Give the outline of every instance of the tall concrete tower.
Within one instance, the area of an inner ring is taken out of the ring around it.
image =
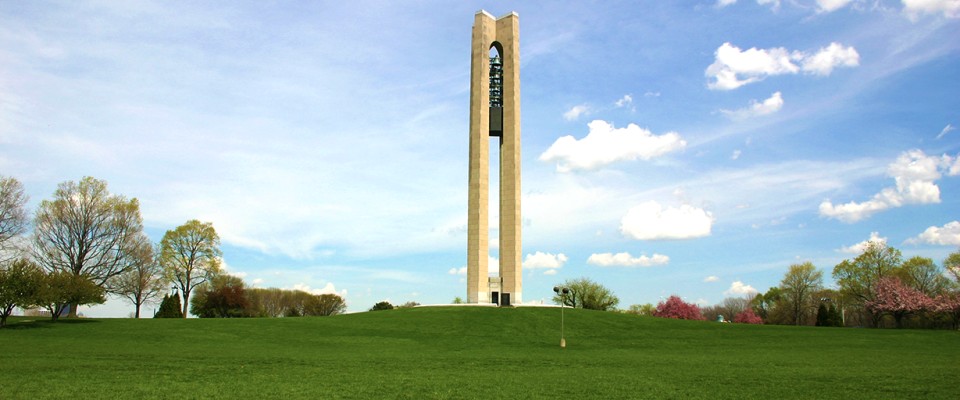
[[[467,303],[497,303],[503,305],[522,302],[520,150],[519,16],[514,12],[498,18],[482,10],[476,13],[472,33],[471,79],[470,92],[468,235]],[[498,137],[500,149],[499,208],[499,275],[495,277],[488,276],[489,238],[489,155],[490,137]]]

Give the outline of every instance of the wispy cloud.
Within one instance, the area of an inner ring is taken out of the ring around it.
[[[593,254],[588,258],[587,263],[593,265],[604,267],[648,267],[660,265],[665,265],[669,263],[669,257],[661,254],[655,254],[651,256],[642,255],[635,257],[626,252],[620,253],[599,253]]]
[[[734,110],[727,110],[721,109],[720,112],[726,115],[733,120],[742,120],[754,117],[762,116],[774,113],[780,110],[784,103],[781,93],[780,91],[774,93],[762,102],[758,102],[755,100],[751,100],[751,104],[745,108]]]
[[[567,111],[563,114],[563,118],[568,121],[574,121],[578,119],[582,116],[590,114],[590,107],[586,104],[581,104],[572,107]]]
[[[948,133],[956,129],[956,128],[951,125],[953,124],[947,124],[936,137],[937,141],[938,140],[942,138]]]

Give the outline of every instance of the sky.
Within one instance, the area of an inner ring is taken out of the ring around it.
[[[364,311],[377,302],[439,304],[465,297],[470,39],[474,16],[481,8],[498,17],[516,11],[520,19],[523,254],[523,300],[550,303],[553,285],[585,276],[613,290],[622,306],[658,302],[672,293],[705,306],[777,286],[790,265],[809,261],[823,271],[827,287],[835,264],[855,257],[868,240],[884,241],[909,256],[930,257],[939,264],[960,242],[960,1],[758,0],[607,2],[283,2],[167,2],[135,1],[20,2],[0,0],[0,174],[23,182],[31,211],[61,183],[89,176],[108,181],[111,193],[139,199],[146,233],[154,240],[190,219],[212,222],[221,238],[225,267],[250,285],[344,295],[350,311]],[[90,316],[125,317],[134,309],[113,298],[104,305],[80,309]],[[497,196],[491,196],[491,260],[497,259]]]

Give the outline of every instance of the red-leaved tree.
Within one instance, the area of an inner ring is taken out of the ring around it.
[[[751,308],[747,307],[745,310],[736,315],[733,321],[734,323],[757,324],[763,324],[763,321],[761,317],[757,316]]]
[[[668,298],[665,302],[659,302],[653,314],[655,317],[695,320],[703,320],[705,319],[699,307],[695,304],[687,303],[682,300],[679,296],[673,295]]]
[[[960,327],[960,294],[954,293],[949,294],[945,293],[946,294],[941,294],[932,300],[932,309],[934,312],[943,313],[949,316],[952,321],[952,327],[956,329]]]
[[[897,329],[901,327],[903,318],[909,315],[932,307],[933,303],[931,299],[919,291],[903,284],[900,280],[894,277],[886,277],[879,280],[875,287],[876,299],[865,302],[865,306],[873,312],[878,314],[887,313],[894,317]]]

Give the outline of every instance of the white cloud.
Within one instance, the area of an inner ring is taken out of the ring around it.
[[[303,283],[298,283],[293,285],[292,290],[298,290],[309,293],[314,295],[331,294],[335,294],[345,298],[347,294],[347,290],[345,289],[337,291],[333,283],[332,282],[328,282],[323,288],[319,288],[315,289]]]
[[[765,50],[760,50],[753,48],[743,51],[727,42],[721,45],[715,52],[715,62],[707,68],[706,75],[710,78],[714,78],[716,82],[711,82],[707,85],[712,89],[730,90],[762,79],[766,76],[798,72],[799,68],[791,62],[789,52],[783,48],[776,48]],[[745,79],[740,79],[737,75],[742,75]]]
[[[630,94],[626,94],[620,99],[619,99],[614,103],[616,107],[623,107],[631,105],[633,100],[631,95]]]
[[[937,141],[943,137],[949,132],[954,130],[957,129],[951,125],[953,124],[948,124],[948,125],[944,127],[941,131],[936,137]]]
[[[749,118],[771,114],[780,110],[784,103],[781,93],[779,91],[774,93],[768,98],[762,102],[759,103],[755,100],[751,100],[751,104],[747,107],[732,111],[721,109],[720,112],[735,120],[741,120]]]
[[[260,285],[265,282],[265,280],[261,278],[257,278],[252,280],[252,284],[254,287],[258,287]]]
[[[710,283],[719,281],[720,278],[717,276],[707,276],[703,281],[703,282]]]
[[[710,89],[723,90],[732,90],[747,84],[762,80],[768,76],[797,73],[802,72],[819,75],[829,75],[835,67],[851,67],[859,65],[859,55],[853,47],[846,47],[838,43],[833,43],[814,54],[797,51],[792,52],[783,47],[766,49],[751,48],[744,51],[728,42],[723,44],[715,51],[715,61],[705,70],[705,75],[714,80],[707,83]],[[801,67],[794,63],[799,62]]]
[[[960,174],[960,166],[954,174],[956,160],[952,157],[945,155],[941,157],[927,156],[923,151],[915,149],[902,153],[895,162],[889,165],[887,173],[895,180],[896,186],[883,189],[870,200],[863,202],[851,202],[843,204],[835,205],[829,200],[823,201],[819,207],[820,215],[830,218],[834,218],[847,223],[853,223],[869,217],[873,214],[890,208],[894,208],[909,204],[928,204],[940,202],[940,189],[934,182],[941,178],[941,169],[945,170],[950,175]]]
[[[866,250],[870,243],[876,243],[886,245],[887,241],[887,237],[880,237],[878,232],[871,232],[870,238],[864,241],[855,244],[850,246],[844,246],[837,250],[838,252],[850,254],[861,254]]]
[[[464,267],[456,268],[452,268],[448,270],[448,274],[453,275],[466,275],[467,271],[467,266],[462,266]]]
[[[669,257],[661,254],[655,254],[650,257],[643,255],[635,258],[626,252],[616,254],[606,253],[592,254],[587,261],[588,264],[604,267],[614,266],[633,267],[649,267],[659,265],[664,265],[669,263]]]
[[[960,175],[960,154],[956,157],[952,157],[945,155],[941,157],[942,162],[948,176],[955,176]]]
[[[819,49],[821,50],[812,56],[805,56],[801,59],[802,69],[805,72],[823,76],[831,75],[832,70],[836,67],[855,67],[859,65],[859,53],[852,47],[845,47],[841,44],[834,42],[827,47]]]
[[[731,284],[729,289],[724,292],[724,295],[731,296],[741,296],[753,294],[758,293],[758,290],[749,285],[745,284],[740,281],[736,281]]]
[[[573,107],[569,110],[563,114],[563,118],[568,121],[573,121],[577,119],[582,115],[587,115],[590,111],[589,105],[584,104],[580,104],[582,105],[577,105]]]
[[[600,120],[594,120],[588,124],[589,132],[586,137],[579,140],[570,135],[559,138],[539,157],[540,161],[548,162],[557,161],[557,171],[566,172],[573,170],[586,170],[601,167],[618,161],[642,159],[648,160],[686,147],[686,142],[677,132],[670,132],[658,136],[634,124],[630,124],[625,128],[616,128],[610,123]]]
[[[932,226],[927,229],[916,237],[907,240],[908,243],[925,243],[937,245],[943,245],[960,246],[960,221],[952,221],[941,227]]]
[[[828,13],[844,7],[853,0],[817,0],[818,12],[824,12]]]
[[[557,269],[549,269],[543,272],[544,275],[552,276],[557,274]]]
[[[499,259],[496,257],[488,256],[488,272],[500,271],[499,270]]]
[[[688,205],[682,205],[678,207],[669,207],[665,208],[655,201],[649,201],[631,208],[621,220],[620,230],[626,236],[640,240],[681,239],[688,239],[709,236],[714,218],[710,212]]]
[[[736,151],[735,149],[731,155],[731,160],[736,160],[741,156],[742,152],[741,150],[737,149]]]
[[[522,264],[523,268],[528,268],[532,269],[541,268],[546,268],[550,269],[561,268],[568,259],[564,254],[560,253],[555,255],[550,253],[545,253],[538,251],[533,254],[527,254]]]
[[[904,13],[912,20],[916,20],[921,14],[936,14],[941,13],[948,18],[956,18],[960,17],[960,0],[902,0],[904,7]]]
[[[718,0],[717,3],[717,7],[720,8],[725,7],[729,5],[735,4],[738,1],[736,0]]]

